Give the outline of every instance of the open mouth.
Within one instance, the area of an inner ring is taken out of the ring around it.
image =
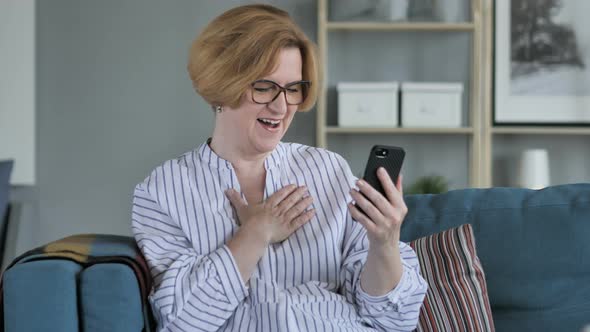
[[[268,128],[275,129],[276,127],[277,129],[280,124],[281,120],[276,120],[260,118],[256,120],[260,123],[264,126]]]

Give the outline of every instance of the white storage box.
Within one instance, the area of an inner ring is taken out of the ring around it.
[[[376,83],[354,82],[343,82],[337,84],[338,98],[338,125],[342,127],[396,127],[399,125],[398,107],[398,98],[399,84],[396,82],[382,82]]]
[[[402,96],[401,109],[401,122],[403,127],[448,127],[450,128],[461,127],[462,123],[462,101],[463,83],[412,83],[408,82],[401,85]]]
[[[338,1],[331,0],[329,6],[329,20],[332,21],[392,21],[407,20],[408,8],[411,0],[336,0]]]

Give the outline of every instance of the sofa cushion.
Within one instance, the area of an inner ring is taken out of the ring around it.
[[[16,265],[5,272],[3,277],[4,297],[4,323],[5,331],[22,331],[51,332],[55,331],[66,332],[77,332],[79,328],[77,301],[77,291],[76,278],[81,268],[79,264],[65,260],[43,260],[29,262],[25,264]]]
[[[429,287],[425,300],[420,312],[418,331],[494,331],[492,316],[487,291],[484,273],[476,252],[475,241],[471,226],[467,224],[415,240],[409,243],[415,251],[419,260],[422,275],[428,283]]]
[[[102,263],[90,266],[82,271],[80,277],[80,307],[83,331],[88,332],[116,332],[141,331],[144,326],[142,310],[142,302],[137,279],[132,269],[126,265],[115,263]]]
[[[590,225],[590,184],[570,184],[550,187],[540,190],[509,188],[471,189],[457,190],[438,195],[408,195],[406,201],[409,211],[403,224],[401,238],[405,242],[466,223],[472,224],[477,244],[477,252],[486,274],[488,292],[496,329],[500,331],[509,330],[544,330],[577,331],[590,322]]]

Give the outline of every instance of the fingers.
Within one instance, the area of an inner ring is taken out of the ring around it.
[[[379,209],[366,197],[358,191],[353,188],[350,192],[351,196],[356,203],[356,204],[364,213],[364,215],[368,216],[371,220],[375,221],[383,219],[383,215]],[[383,196],[380,193],[379,196]]]
[[[396,187],[400,193],[403,199],[403,174],[400,173],[398,177],[398,181],[397,182]]]
[[[388,201],[395,206],[401,206],[404,204],[403,199],[403,195],[400,190],[401,186],[402,173],[398,177],[397,183],[395,186],[391,178],[387,172],[383,167],[380,167],[377,172],[377,175],[383,187]]]
[[[389,222],[400,223],[407,212],[407,208],[403,199],[403,194],[400,190],[402,186],[402,174],[398,178],[397,185],[395,185],[384,168],[379,168],[377,175],[384,189],[384,193],[387,198],[372,187],[364,180],[359,180],[357,183],[360,191],[351,190],[351,195],[356,202],[358,206],[373,223],[377,225],[388,225]]]
[[[386,196],[386,198],[391,202],[395,201],[394,200],[395,190],[395,185],[386,170],[382,167],[380,167],[377,171],[377,177],[378,177],[385,192]]]
[[[282,188],[276,192],[267,199],[267,203],[272,207],[274,207],[278,205],[289,195],[298,188],[293,183]]]
[[[302,199],[307,193],[307,189],[304,185],[296,189],[289,194],[285,199],[278,203],[277,208],[279,215],[284,214],[291,209],[302,200]],[[294,216],[293,217],[297,216],[298,214]]]
[[[362,195],[359,195],[361,200],[360,203],[361,203],[360,207],[371,219],[376,220],[382,218],[386,211],[391,208],[391,203],[379,192],[368,183],[364,180],[360,180],[356,182]],[[364,201],[368,199],[368,203]],[[376,210],[372,212],[373,208]],[[365,207],[366,204],[369,207]]]
[[[292,233],[311,220],[315,215],[315,209],[311,209],[307,211],[306,211],[291,221],[289,225],[290,227],[290,232]]]
[[[239,211],[244,208],[247,204],[246,202],[236,190],[232,188],[225,191],[225,193],[230,202],[234,208],[238,211]]]
[[[285,217],[287,221],[290,221],[294,219],[300,215],[313,203],[313,198],[310,196],[308,196],[302,199],[301,199],[294,205],[285,213]]]
[[[352,218],[360,223],[369,233],[374,234],[377,232],[377,225],[374,223],[362,212],[354,205],[354,204],[350,203],[348,205]]]

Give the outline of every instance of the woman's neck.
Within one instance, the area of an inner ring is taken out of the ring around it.
[[[259,174],[264,171],[264,162],[266,158],[270,153],[249,154],[240,148],[238,144],[227,142],[214,134],[209,143],[210,148],[221,158],[230,162],[236,171],[242,174],[253,174],[251,175]]]
[[[261,202],[264,195],[264,189],[266,174],[266,170],[264,167],[264,161],[268,154],[249,155],[240,149],[238,145],[227,142],[220,139],[216,139],[214,135],[209,144],[211,149],[220,157],[230,162],[235,170],[242,193],[245,195],[247,202]]]

